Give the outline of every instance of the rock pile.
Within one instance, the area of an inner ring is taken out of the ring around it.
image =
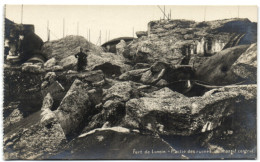
[[[134,159],[160,159],[187,159],[202,158],[202,156],[184,153],[175,153],[179,150],[195,147],[204,150],[212,150],[207,156],[217,157],[218,153],[239,148],[256,151],[256,95],[257,45],[252,34],[255,24],[246,19],[229,19],[220,21],[198,22],[183,20],[153,21],[148,24],[148,32],[137,32],[138,38],[126,45],[121,41],[117,46],[117,53],[104,52],[101,47],[96,46],[79,36],[69,36],[62,39],[45,43],[42,51],[48,59],[44,64],[26,63],[20,66],[5,66],[4,73],[4,82],[5,86],[4,97],[4,153],[5,159]],[[78,60],[73,56],[79,52],[78,47],[89,49],[86,69],[81,72],[74,71]],[[147,150],[157,152],[148,156],[140,151]],[[254,158],[255,154],[246,153],[243,157]],[[223,157],[227,158],[236,158],[241,155],[235,154]],[[229,28],[232,23],[236,30],[230,32]],[[240,28],[241,24],[246,26],[242,29],[251,29],[246,32]],[[245,34],[247,38],[251,35],[250,40],[244,38]],[[208,47],[204,48],[206,43]]]
[[[219,52],[224,49],[238,45],[249,44],[256,42],[256,36],[252,34],[256,32],[256,23],[251,22],[247,19],[243,19],[233,18],[235,19],[218,20],[214,21],[202,22],[198,22],[186,20],[163,20],[153,21],[149,22],[147,34],[143,34],[146,32],[138,32],[136,33],[139,38],[133,41],[128,50],[128,55],[132,57],[133,61],[140,62],[146,61],[147,62],[162,61],[168,63],[176,64],[180,63],[186,53],[197,55],[211,55],[215,53]],[[148,57],[144,58],[144,53]]]

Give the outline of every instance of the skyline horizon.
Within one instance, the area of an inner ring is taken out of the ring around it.
[[[63,19],[65,19],[65,23],[64,36],[74,35],[78,35],[82,36],[89,41],[89,29],[90,31],[90,42],[97,45],[99,37],[101,31],[101,44],[118,37],[136,37],[136,31],[147,31],[147,26],[150,21],[160,20],[163,16],[162,12],[159,10],[158,6],[153,5],[141,6],[133,6],[129,5],[123,6],[112,6],[114,5],[101,6],[89,5],[91,6],[79,5],[66,6],[60,5],[23,5],[23,16],[19,15],[19,12],[10,12],[16,10],[21,12],[21,6],[17,5],[5,5],[5,17],[18,24],[22,22],[24,24],[33,24],[35,27],[35,33],[40,36],[43,41],[47,41],[47,23],[49,22],[50,35],[51,37],[50,41],[63,38]],[[172,13],[172,20],[184,19],[187,20],[192,20],[196,22],[220,20],[234,18],[246,18],[253,22],[257,22],[257,14],[253,14],[258,11],[256,6],[181,6],[173,6],[165,5],[166,13]],[[43,16],[41,19],[37,19],[37,15],[40,11]],[[123,22],[125,16],[128,21]],[[220,10],[220,14],[214,14]],[[138,19],[134,16],[139,16],[139,19]],[[238,13],[236,13],[237,9],[238,8]],[[65,9],[67,12],[62,11]],[[207,15],[204,13],[210,13]],[[250,10],[251,12],[246,12]],[[195,14],[190,14],[192,12]]]

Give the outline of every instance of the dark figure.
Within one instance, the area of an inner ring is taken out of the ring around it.
[[[87,57],[88,55],[84,53],[83,54],[83,50],[84,49],[80,48],[80,52],[75,55],[76,58],[78,58],[77,69],[78,72],[83,71],[85,68],[87,64]],[[87,49],[86,51],[88,51]]]
[[[5,40],[4,49],[4,59],[6,59],[8,54],[9,54],[10,49],[9,40]]]
[[[23,54],[24,48],[23,50],[24,42],[23,43],[24,36],[23,35],[19,35],[18,43],[17,48],[18,48],[17,51],[19,55]]]
[[[191,59],[190,48],[189,46],[185,46],[184,49],[184,54],[185,56],[181,62],[181,65],[189,65],[190,59]]]

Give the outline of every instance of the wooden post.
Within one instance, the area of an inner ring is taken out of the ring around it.
[[[165,5],[164,7],[164,12],[163,10],[164,14],[164,19],[163,17],[164,21],[166,16],[165,13]]]
[[[87,41],[89,41],[88,38],[88,28],[87,31],[87,36],[86,34]]]
[[[50,36],[49,25],[49,21],[47,21],[47,41],[50,41]]]
[[[6,18],[6,5],[4,5],[4,18]]]
[[[204,12],[204,21],[206,21],[206,7],[205,5]]]
[[[77,35],[79,35],[79,22],[77,22]]]
[[[99,36],[96,44],[97,46],[99,42],[99,38],[100,38]]]
[[[162,10],[159,5],[157,6],[163,14],[163,18],[166,19],[164,18],[168,16],[164,13],[166,12]]]
[[[21,24],[23,24],[23,5],[22,3],[21,10]]]
[[[65,19],[63,17],[63,37],[64,39],[65,31]]]
[[[107,31],[106,29],[105,40],[107,43]]]
[[[100,31],[100,42],[99,42],[101,46],[101,29]]]
[[[238,19],[239,17],[239,11],[240,9],[238,5],[238,7]]]
[[[89,43],[91,41],[90,38],[90,28],[89,31]]]

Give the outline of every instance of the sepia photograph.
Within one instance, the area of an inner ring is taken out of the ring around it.
[[[6,4],[4,8],[3,23],[3,86],[3,160],[10,160],[196,160],[201,159],[206,160],[257,159],[257,33],[258,7],[246,5],[128,5],[50,5]]]

